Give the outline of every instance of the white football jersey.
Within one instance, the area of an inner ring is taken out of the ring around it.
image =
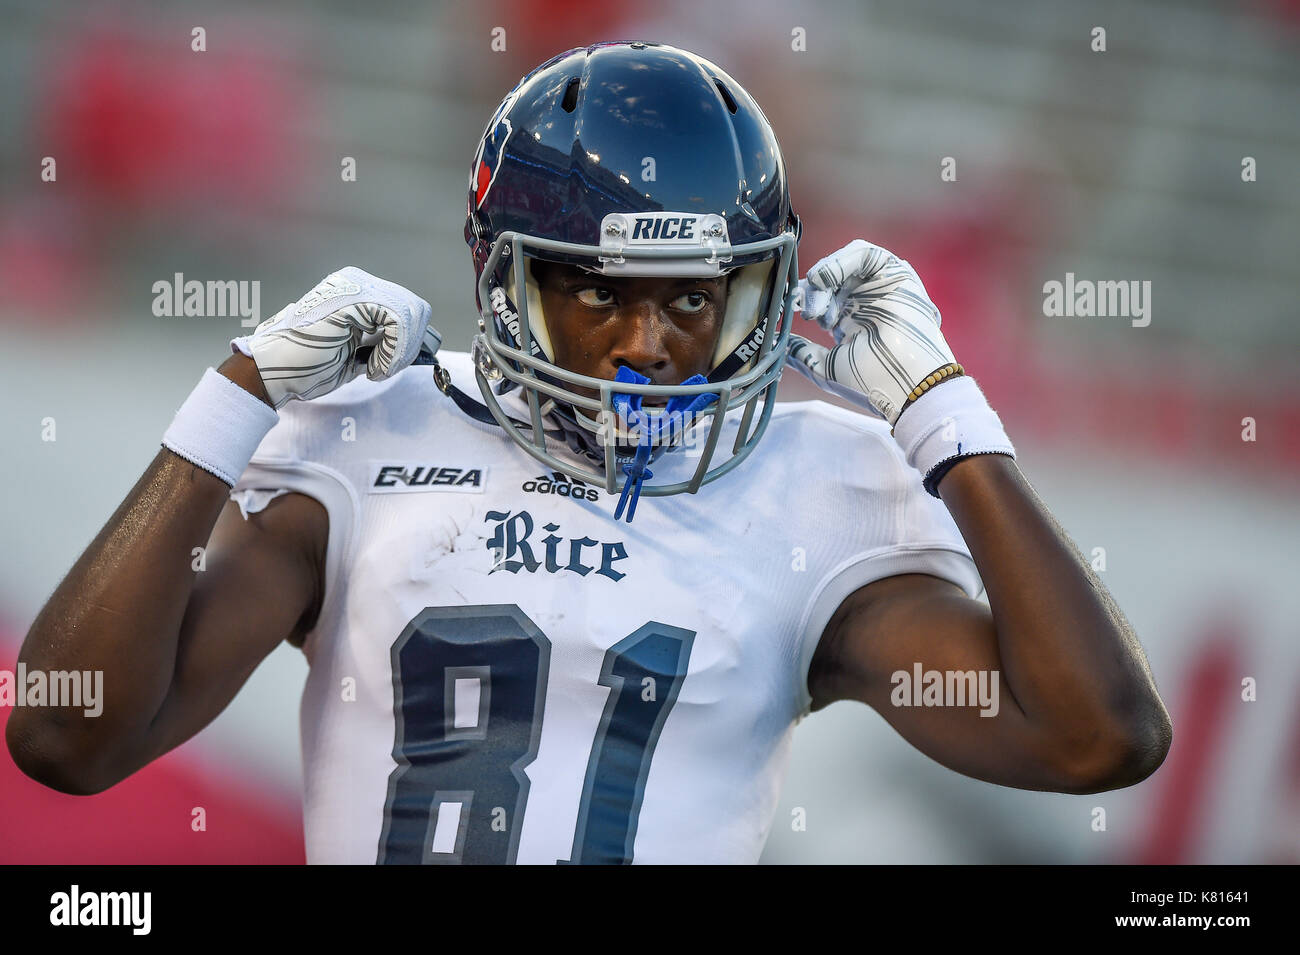
[[[882,421],[815,401],[777,405],[765,435],[746,462],[696,494],[640,498],[632,523],[612,519],[618,496],[553,472],[512,443],[499,428],[471,420],[436,388],[429,367],[412,366],[385,383],[359,378],[326,397],[287,404],[231,495],[247,513],[290,490],[314,497],[329,511],[325,604],[303,647],[311,667],[301,707],[306,849],[309,863],[756,863],[773,820],[795,725],[810,708],[806,674],[820,634],[840,601],[867,582],[899,573],[926,573],[952,581],[974,598],[982,587],[966,546],[942,502],[927,495]],[[685,479],[699,459],[677,450],[653,462],[654,480]],[[468,354],[442,351],[439,356],[458,388],[479,397]],[[740,414],[732,412],[714,464],[729,452]],[[515,394],[502,401],[522,421],[524,408]]]

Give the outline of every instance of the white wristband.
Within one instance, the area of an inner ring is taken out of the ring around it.
[[[214,475],[233,487],[245,469],[263,438],[279,420],[279,414],[264,402],[210,367],[178,411],[162,440],[163,446]]]
[[[1015,458],[1015,451],[999,419],[972,378],[963,374],[933,387],[910,405],[899,418],[893,433],[906,454],[909,464],[923,474],[925,490],[937,498],[937,483],[952,465],[961,459],[980,454],[999,453]]]

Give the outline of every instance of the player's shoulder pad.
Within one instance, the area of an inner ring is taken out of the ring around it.
[[[893,437],[888,423],[882,419],[862,412],[834,405],[817,399],[777,403],[772,419],[785,419],[803,431],[820,439],[865,440],[901,457],[901,451]]]
[[[786,440],[806,455],[814,455],[823,462],[835,461],[870,474],[875,482],[920,484],[920,476],[908,465],[902,449],[892,435],[890,426],[884,419],[816,399],[777,403],[771,424],[786,435]]]
[[[384,381],[372,381],[363,374],[325,395],[309,400],[291,400],[279,410],[280,419],[263,440],[254,457],[309,458],[319,452],[324,435],[334,435],[349,425],[358,432],[371,431],[370,424],[377,424],[386,429],[404,431],[420,422],[427,422],[442,415],[461,415],[453,402],[437,388],[431,365],[411,365]],[[471,394],[477,394],[469,354],[439,350],[438,357],[457,385]]]

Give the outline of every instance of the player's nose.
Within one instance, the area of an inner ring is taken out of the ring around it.
[[[671,359],[667,349],[668,322],[658,307],[650,303],[643,303],[623,309],[619,315],[618,332],[609,356],[615,368],[626,365],[636,372],[653,379],[669,365]]]

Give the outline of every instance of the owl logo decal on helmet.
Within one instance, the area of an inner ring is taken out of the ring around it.
[[[507,114],[517,98],[518,86],[500,105],[485,130],[472,164],[469,185],[471,200],[471,212],[481,207],[494,181],[501,164],[500,160],[513,129]]]

